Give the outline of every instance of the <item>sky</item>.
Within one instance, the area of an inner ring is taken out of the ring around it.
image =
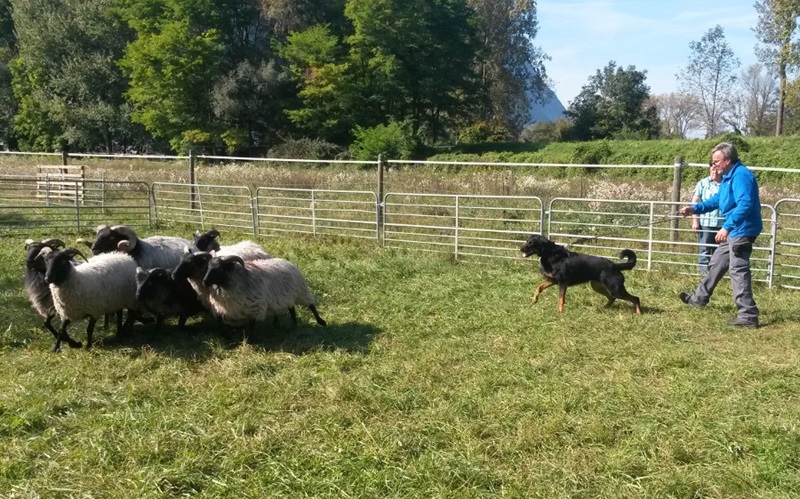
[[[754,0],[540,0],[536,2],[539,31],[532,42],[552,59],[545,62],[546,71],[552,83],[551,87],[565,107],[576,97],[592,75],[612,61],[624,68],[633,65],[637,71],[646,70],[646,82],[653,96],[679,90],[675,75],[688,65],[691,52],[689,45],[694,41],[699,42],[703,35],[718,24],[722,26],[727,42],[741,63],[739,70],[757,62],[754,50],[757,40],[752,30],[757,21],[757,14],[753,6]]]

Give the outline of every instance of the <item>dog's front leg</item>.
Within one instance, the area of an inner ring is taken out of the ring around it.
[[[558,311],[559,313],[563,313],[565,302],[565,298],[567,289],[567,285],[559,285],[558,307]]]
[[[537,303],[538,299],[539,296],[542,291],[552,286],[555,283],[553,283],[549,281],[545,281],[536,288],[535,293],[532,299],[533,304]]]

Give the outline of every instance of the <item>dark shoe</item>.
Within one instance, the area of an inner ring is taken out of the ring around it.
[[[681,292],[679,296],[682,302],[693,307],[697,308],[701,308],[703,306],[694,303],[690,301],[691,296],[687,293],[683,292]]]
[[[737,317],[729,321],[729,325],[736,327],[747,328],[756,328],[759,326],[758,319],[748,319]]]

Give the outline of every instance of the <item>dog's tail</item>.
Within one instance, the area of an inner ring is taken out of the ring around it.
[[[615,268],[621,270],[628,270],[632,269],[635,265],[637,261],[636,255],[633,250],[628,249],[624,249],[619,253],[619,257],[627,259],[627,261],[623,263],[615,264]]]

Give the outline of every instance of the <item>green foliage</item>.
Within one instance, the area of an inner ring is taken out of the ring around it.
[[[370,128],[357,127],[354,133],[355,138],[350,148],[350,153],[353,159],[360,160],[376,160],[381,153],[385,158],[398,159],[411,159],[415,150],[415,142],[409,123],[393,123],[386,125],[380,125]]]
[[[637,71],[633,65],[625,69],[617,66],[613,60],[606,67],[596,73],[584,87],[565,113],[573,122],[573,127],[570,131],[572,139],[581,141],[611,138],[652,138],[657,136],[659,126],[656,107],[648,103],[649,95],[649,87],[645,85],[646,71]]]
[[[50,2],[39,0],[19,0],[14,3],[14,24],[19,54],[13,65],[14,93],[18,106],[16,131],[23,147],[50,150],[54,144],[65,143],[76,149],[104,149],[110,153],[116,144],[132,141],[134,133],[122,95],[126,82],[116,64],[132,35],[110,11],[111,0],[77,0],[73,2]]]
[[[525,128],[522,132],[520,137],[523,142],[545,143],[561,141],[565,140],[573,134],[572,130],[574,126],[570,121],[564,118],[560,118],[554,121],[544,122],[538,122]]]
[[[488,121],[478,121],[460,130],[458,138],[459,142],[475,143],[480,142],[499,142],[508,141],[511,135],[509,130],[500,120],[492,120]]]
[[[315,138],[304,138],[295,139],[290,138],[274,146],[268,151],[267,156],[273,158],[310,159],[337,159],[345,153],[340,146]]]
[[[183,131],[210,127],[209,84],[216,71],[217,58],[222,50],[219,40],[219,32],[214,28],[197,33],[186,21],[178,20],[161,25],[157,33],[140,32],[138,39],[128,45],[125,55],[120,64],[130,79],[130,87],[127,94],[136,107],[132,117],[154,135],[169,141],[175,151],[181,147]]]

